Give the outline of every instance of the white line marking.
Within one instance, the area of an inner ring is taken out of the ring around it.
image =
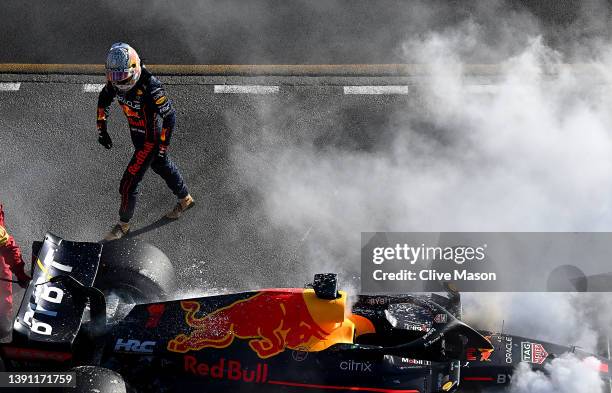
[[[388,94],[408,94],[408,86],[344,86],[344,94],[373,94],[377,95]]]
[[[0,83],[0,91],[16,91],[20,90],[21,83]]]
[[[274,94],[279,92],[279,86],[252,85],[214,85],[214,93],[235,93],[258,94]]]
[[[102,89],[104,86],[104,84],[84,84],[83,87],[83,92],[90,93],[99,93]]]

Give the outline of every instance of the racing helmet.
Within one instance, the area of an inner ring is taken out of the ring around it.
[[[109,50],[105,64],[106,76],[107,80],[116,88],[120,91],[125,93],[131,89],[137,82],[141,74],[141,61],[136,51],[126,43],[119,42],[113,44]]]

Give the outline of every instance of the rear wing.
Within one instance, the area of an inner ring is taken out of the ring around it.
[[[80,329],[83,316],[87,303],[87,298],[74,288],[81,287],[92,287],[98,270],[102,246],[98,243],[71,242],[54,235],[47,233],[43,244],[34,247],[39,250],[33,254],[32,281],[27,289],[14,322],[14,340],[22,340],[55,346],[71,346]]]

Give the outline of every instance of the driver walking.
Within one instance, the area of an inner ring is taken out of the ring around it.
[[[121,197],[121,203],[119,211],[119,221],[105,237],[106,241],[116,240],[128,234],[130,227],[129,223],[134,213],[139,184],[149,166],[157,174],[162,177],[170,189],[178,199],[177,205],[164,216],[169,219],[178,219],[181,214],[194,205],[194,201],[178,168],[168,155],[168,150],[175,123],[175,111],[159,80],[146,69],[135,50],[126,43],[115,43],[110,48],[105,65],[107,82],[99,95],[97,111],[98,142],[108,149],[112,148],[112,140],[107,131],[107,120],[112,102],[116,98],[127,118],[135,151],[121,179],[119,190]]]

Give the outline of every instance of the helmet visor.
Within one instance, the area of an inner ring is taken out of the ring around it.
[[[113,83],[115,83],[121,81],[128,80],[132,75],[133,74],[129,71],[108,71],[106,72],[107,80]]]

